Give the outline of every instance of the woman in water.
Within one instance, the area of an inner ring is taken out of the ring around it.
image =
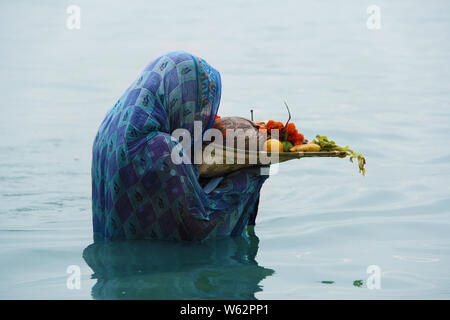
[[[93,147],[92,176],[92,195],[94,239],[151,239],[201,240],[241,234],[247,224],[253,224],[257,211],[260,189],[266,178],[251,170],[243,170],[232,173],[222,178],[219,183],[209,184],[207,180],[200,183],[199,170],[195,164],[174,162],[171,155],[174,148],[182,152],[181,143],[171,137],[172,131],[182,128],[194,136],[194,121],[201,121],[203,133],[212,127],[218,111],[221,93],[220,74],[203,60],[186,52],[176,51],[162,56],[152,61],[107,114],[97,133]],[[191,151],[195,144],[191,139]]]

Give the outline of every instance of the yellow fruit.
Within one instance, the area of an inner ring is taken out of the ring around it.
[[[308,143],[310,144],[303,144],[295,146],[290,149],[291,152],[319,152],[321,149],[319,145],[312,143]]]
[[[267,152],[279,153],[283,152],[283,144],[277,139],[269,139],[264,143],[263,150]]]

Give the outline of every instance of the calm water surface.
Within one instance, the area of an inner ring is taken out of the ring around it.
[[[73,31],[66,29],[66,3],[53,1],[0,3],[0,81],[2,97],[0,115],[0,298],[38,299],[173,298],[320,299],[450,298],[450,86],[449,1],[376,1],[381,10],[381,30],[367,30],[367,3],[359,1],[287,1],[263,3],[259,1],[195,2],[178,1],[106,2],[79,1],[83,27]],[[282,101],[287,98],[292,110],[293,120],[307,137],[324,134],[363,153],[368,160],[366,178],[359,175],[355,165],[340,159],[307,159],[286,163],[264,184],[256,227],[243,237],[199,244],[160,242],[138,242],[92,245],[90,170],[92,140],[104,114],[152,58],[172,49],[182,49],[201,56],[222,73],[223,91],[220,115],[249,116],[253,107],[256,120],[272,119],[284,121],[286,114]],[[69,290],[66,285],[68,265],[81,267],[81,290]],[[381,290],[369,290],[366,285],[369,265],[378,265],[381,271]],[[354,285],[355,280],[363,280],[363,286]]]

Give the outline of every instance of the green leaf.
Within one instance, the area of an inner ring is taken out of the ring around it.
[[[322,151],[330,152],[331,151],[338,151],[345,152],[350,156],[349,159],[352,163],[355,158],[358,160],[359,171],[362,173],[363,177],[365,174],[365,168],[366,160],[362,154],[354,152],[354,151],[349,148],[349,146],[343,147],[336,145],[334,141],[329,141],[327,137],[325,136],[316,135],[316,139],[312,141],[314,142],[312,143],[318,144],[321,148]]]
[[[282,143],[283,147],[283,151],[285,152],[289,152],[290,150],[293,146],[293,144],[289,141],[283,141]]]

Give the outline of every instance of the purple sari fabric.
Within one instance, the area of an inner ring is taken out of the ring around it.
[[[200,121],[203,125],[203,132],[212,127],[218,111],[221,92],[220,74],[203,60],[186,52],[176,51],[162,56],[151,62],[107,114],[99,129],[93,145],[92,179],[93,226],[95,239],[145,239],[149,238],[187,240],[200,240],[240,234],[248,223],[254,221],[258,205],[260,189],[266,178],[251,170],[239,171],[224,177],[214,189],[207,192],[202,187],[209,182],[200,179],[197,166],[190,163],[173,163],[171,155],[175,147],[183,154],[181,144],[170,135],[176,129],[183,128],[194,134],[194,121]]]

